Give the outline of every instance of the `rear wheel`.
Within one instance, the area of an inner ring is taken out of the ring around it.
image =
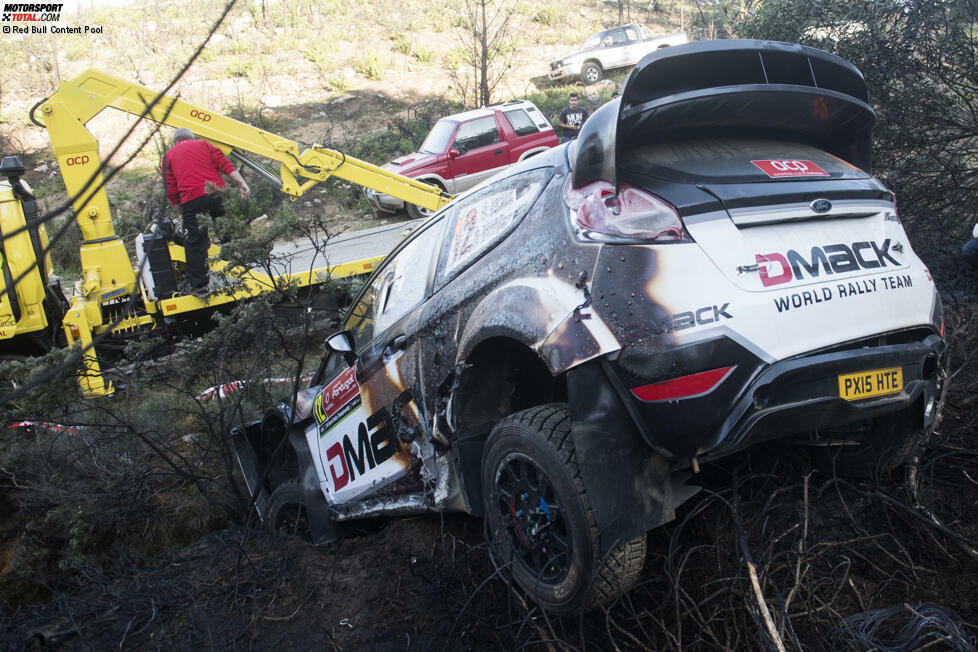
[[[813,453],[816,464],[827,472],[844,477],[864,478],[886,475],[904,464],[908,461],[915,447],[928,434],[921,426],[919,416],[905,410],[897,413],[875,418],[854,429],[823,434],[823,441],[811,442],[817,445]]]
[[[308,541],[312,540],[311,528],[305,503],[304,492],[299,478],[293,478],[275,489],[269,498],[266,522],[267,527],[271,532],[284,536],[296,536]]]
[[[602,560],[596,557],[598,532],[577,465],[567,405],[550,404],[518,412],[500,422],[493,430],[487,442],[482,475],[484,505],[492,553],[500,565],[509,564],[512,577],[538,604],[551,611],[561,614],[599,607],[612,601],[634,584],[644,564],[646,541],[644,534],[618,546]]]
[[[581,79],[587,84],[593,84],[601,80],[603,76],[603,71],[601,65],[596,62],[587,62],[582,66],[581,73]]]

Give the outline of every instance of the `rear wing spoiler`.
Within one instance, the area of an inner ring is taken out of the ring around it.
[[[815,146],[871,174],[872,160],[871,130],[876,116],[869,104],[864,77],[854,65],[825,51],[795,44],[755,40],[719,40],[695,42],[659,50],[644,57],[627,77],[621,97],[599,108],[581,129],[574,156],[573,185],[577,187],[599,179],[617,185],[616,172],[621,154],[634,146],[675,138],[732,135],[786,139]]]

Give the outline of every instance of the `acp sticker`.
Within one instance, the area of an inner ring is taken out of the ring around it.
[[[829,174],[811,161],[803,160],[797,160],[782,159],[778,160],[752,160],[751,162],[772,178],[805,177],[829,177]]]

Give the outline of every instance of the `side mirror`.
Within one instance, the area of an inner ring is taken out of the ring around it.
[[[354,363],[356,358],[355,353],[355,339],[351,331],[347,330],[343,330],[333,334],[325,339],[323,346],[330,351],[342,355],[347,364],[351,367]]]
[[[449,158],[453,159],[457,158],[461,155],[460,151],[454,148],[453,148],[449,150]]]

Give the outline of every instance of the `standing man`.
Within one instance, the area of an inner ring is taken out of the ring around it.
[[[208,214],[213,218],[222,216],[226,213],[220,197],[216,192],[207,192],[215,187],[223,189],[226,185],[221,173],[225,174],[239,186],[241,199],[246,200],[250,197],[250,189],[241,175],[220,150],[206,141],[195,139],[193,134],[188,128],[179,128],[173,134],[173,144],[164,157],[163,166],[168,200],[175,206],[179,206],[186,234],[185,248],[187,261],[183,292],[200,297],[206,296],[209,291],[209,279],[207,267],[207,252],[209,241],[207,230],[199,228],[198,215]]]
[[[566,142],[576,139],[583,124],[589,116],[587,109],[578,106],[579,100],[578,94],[572,92],[569,96],[569,106],[563,109],[559,116],[558,124],[563,129],[561,142]]]

